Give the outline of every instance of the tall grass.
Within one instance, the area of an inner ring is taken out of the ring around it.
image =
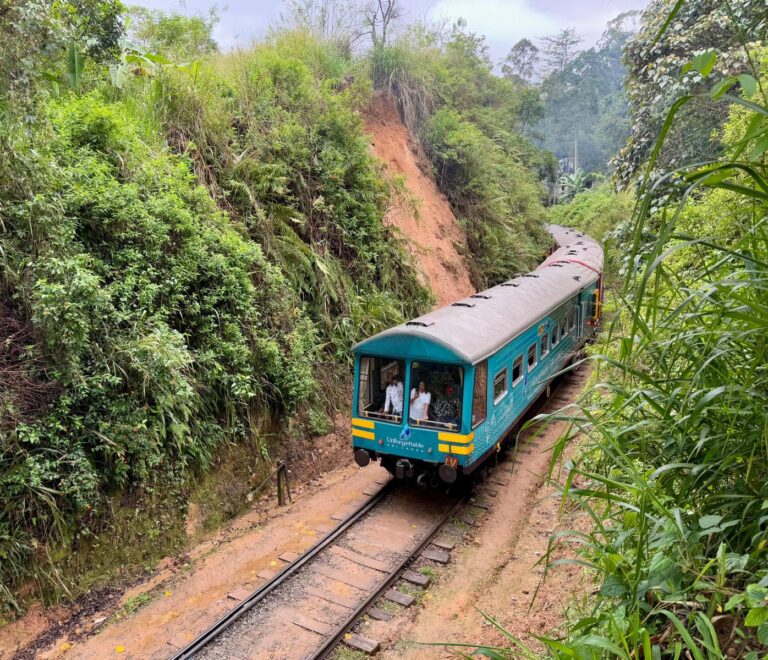
[[[614,319],[596,356],[598,383],[588,396],[577,421],[589,439],[570,473],[563,495],[592,517],[592,532],[577,537],[601,583],[597,605],[574,624],[566,640],[543,640],[557,657],[719,657],[726,655],[755,658],[768,651],[768,532],[768,368],[768,187],[764,157],[768,132],[768,101],[760,91],[751,99],[731,97],[734,105],[726,132],[732,148],[720,161],[651,178],[655,160],[650,161],[632,222],[625,236],[626,285],[613,302]],[[676,112],[684,108],[684,99],[671,110],[655,151],[656,155]],[[576,533],[552,540],[552,549]],[[565,443],[559,443],[554,456],[560,456]],[[749,79],[743,81],[746,91],[753,86]]]

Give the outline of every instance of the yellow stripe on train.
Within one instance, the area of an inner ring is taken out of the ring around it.
[[[474,444],[463,446],[451,446],[444,444],[439,444],[438,447],[439,452],[452,454],[457,455],[467,455],[471,454],[474,450]]]
[[[352,421],[353,426],[358,426],[363,428],[374,429],[376,424],[370,420],[361,419],[357,418],[353,418]]]
[[[465,435],[446,432],[438,432],[438,440],[444,442],[455,444],[467,444],[471,443],[474,438],[474,432]]]
[[[354,428],[352,430],[352,435],[355,436],[371,440],[375,440],[375,434],[372,432]]]

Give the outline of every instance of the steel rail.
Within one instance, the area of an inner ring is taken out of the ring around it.
[[[316,544],[311,547],[293,562],[287,565],[273,577],[259,587],[234,608],[228,612],[182,650],[172,656],[170,660],[187,660],[203,649],[242,616],[272,592],[329,546],[343,533],[382,501],[390,492],[393,488],[395,481],[390,479],[378,492],[342,521],[330,532]]]
[[[375,589],[349,616],[339,627],[333,635],[328,637],[318,651],[309,657],[313,660],[321,660],[341,642],[348,631],[355,623],[373,604],[379,598],[397,581],[410,564],[429,544],[441,528],[467,500],[469,495],[465,494],[460,497],[449,509],[430,529],[419,545],[413,550],[395,567],[382,585]]]

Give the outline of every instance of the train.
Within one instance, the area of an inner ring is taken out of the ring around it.
[[[554,248],[537,269],[377,334],[355,345],[352,417],[352,447],[355,462],[363,468],[376,460],[397,479],[415,479],[421,486],[451,484],[474,471],[513,439],[522,419],[558,375],[571,364],[594,333],[601,319],[604,255],[602,245],[580,231],[557,225],[548,225]]]

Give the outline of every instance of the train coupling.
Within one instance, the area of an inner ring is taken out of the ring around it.
[[[414,467],[410,460],[401,458],[397,462],[395,466],[395,474],[396,478],[400,479],[409,478],[413,477],[414,473]]]

